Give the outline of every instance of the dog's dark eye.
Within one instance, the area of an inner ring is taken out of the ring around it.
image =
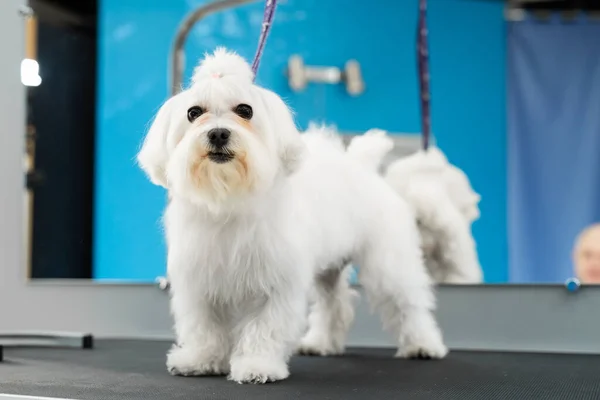
[[[246,104],[238,104],[240,105],[236,106],[233,110],[235,114],[244,119],[249,120],[251,119],[253,115],[253,111],[252,107]]]
[[[202,115],[205,111],[200,107],[198,106],[194,106],[187,110],[187,117],[190,122],[192,122]]]

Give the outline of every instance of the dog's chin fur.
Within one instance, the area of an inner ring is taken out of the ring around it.
[[[273,182],[277,173],[277,165],[275,160],[269,160],[269,155],[263,152],[258,144],[248,146],[256,156],[251,158],[247,145],[237,145],[221,151],[233,155],[230,160],[224,161],[211,159],[208,148],[190,151],[184,143],[180,151],[176,151],[167,168],[167,173],[171,186],[172,193],[187,200],[200,207],[204,207],[210,213],[217,215],[223,212],[230,213],[250,197],[265,191]]]
[[[231,203],[236,199],[240,199],[251,193],[254,187],[254,180],[248,168],[248,164],[244,156],[235,156],[231,161],[223,162],[216,162],[206,157],[202,157],[193,161],[188,167],[188,176],[186,180],[188,184],[184,184],[184,188],[180,193],[184,195],[188,194],[190,200],[196,204],[203,205],[215,213],[226,204]]]
[[[433,314],[435,303],[430,280],[424,268],[415,218],[407,204],[375,173],[346,155],[339,137],[319,128],[300,136],[288,107],[277,95],[252,84],[250,66],[237,55],[219,50],[201,63],[190,88],[166,102],[152,125],[137,160],[153,182],[168,188],[170,199],[164,218],[168,249],[168,274],[177,343],[166,360],[170,373],[181,375],[229,374],[229,378],[239,383],[262,383],[285,379],[289,374],[287,362],[296,349],[313,354],[338,354],[343,351],[345,338],[353,317],[352,292],[343,270],[346,259],[361,264],[360,281],[399,345],[398,356],[442,358],[448,353]],[[236,157],[227,163],[216,163],[207,158],[206,131],[216,125],[231,130],[230,150]],[[252,106],[255,114],[250,121],[241,121],[229,110],[241,102]],[[185,117],[187,108],[195,104],[207,108],[207,116],[191,124]],[[312,286],[315,295],[307,333],[305,329],[309,292]]]

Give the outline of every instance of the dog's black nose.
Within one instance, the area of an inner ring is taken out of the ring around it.
[[[221,148],[227,145],[231,133],[228,129],[222,128],[214,128],[209,131],[208,134],[209,143],[216,148]]]

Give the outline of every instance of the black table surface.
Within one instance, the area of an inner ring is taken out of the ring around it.
[[[447,358],[439,361],[394,359],[392,349],[348,349],[346,355],[337,357],[295,357],[291,363],[291,377],[285,381],[264,385],[241,385],[228,381],[223,377],[173,377],[168,374],[165,367],[165,355],[170,343],[155,341],[138,341],[106,340],[97,342],[93,350],[40,348],[4,348],[4,362],[0,363],[0,393],[54,397],[85,400],[140,399],[148,400],[159,399],[285,399],[425,399],[429,400],[446,399],[524,400],[539,399],[600,399],[600,356],[475,352],[451,352]]]

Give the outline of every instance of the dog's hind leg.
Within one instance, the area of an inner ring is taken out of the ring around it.
[[[314,297],[309,318],[309,329],[301,341],[298,351],[303,354],[325,356],[343,354],[347,332],[354,318],[352,299],[355,295],[355,291],[351,289],[349,280],[350,267],[345,261],[338,266],[325,270],[315,278]]]
[[[435,300],[430,279],[425,268],[416,227],[409,221],[398,219],[399,224],[388,225],[388,232],[381,232],[364,251],[360,260],[359,281],[365,289],[372,306],[379,311],[385,328],[392,331],[398,343],[397,357],[410,358],[443,358],[447,353],[447,349],[443,342],[441,333],[434,316]]]

